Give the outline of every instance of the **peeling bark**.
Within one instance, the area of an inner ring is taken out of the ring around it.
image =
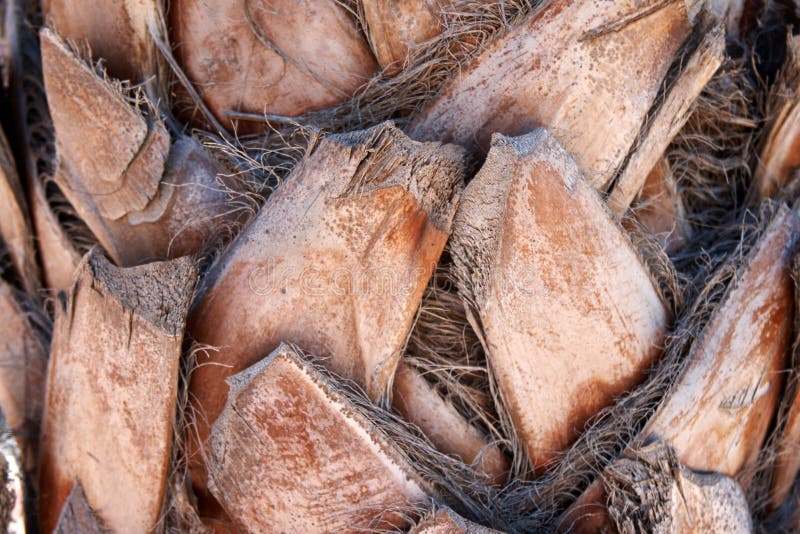
[[[70,493],[59,516],[58,522],[54,530],[54,534],[104,534],[109,532],[87,501],[86,497],[80,482],[74,484]]]
[[[108,66],[109,73],[117,78],[130,80],[136,83],[141,82],[156,72],[155,50],[150,32],[150,28],[157,29],[162,4],[156,0],[42,0],[42,6],[47,22],[65,38],[80,44],[87,44],[95,59],[103,58]]]
[[[609,513],[618,531],[622,534],[632,534],[638,532],[665,533],[703,533],[707,532],[752,533],[752,523],[747,502],[741,487],[736,480],[717,473],[701,473],[690,470],[679,461],[673,449],[662,442],[655,442],[636,451],[630,451],[627,456],[613,462],[605,471],[603,477],[606,492],[609,496]]]
[[[588,181],[598,189],[605,190],[636,138],[676,53],[692,30],[685,2],[652,2],[645,6],[632,0],[620,0],[591,4],[576,0],[555,0],[542,7],[525,21],[488,47],[468,68],[463,69],[430,106],[412,123],[409,135],[415,139],[454,142],[475,150],[487,150],[494,131],[512,136],[527,133],[538,127],[548,128],[575,159]],[[637,72],[635,77],[620,74]]]
[[[732,478],[753,467],[759,453],[783,386],[783,377],[792,329],[794,307],[789,265],[800,238],[800,217],[784,205],[748,258],[748,264],[738,276],[687,356],[689,362],[678,381],[631,446],[636,449],[653,437],[662,440],[674,448],[681,462],[695,471],[715,471]],[[585,532],[595,531],[609,521],[604,504],[606,496],[601,484],[596,480],[565,514],[561,522],[564,528]]]
[[[723,26],[715,22],[708,25],[697,25],[695,33],[703,38],[690,57],[681,60],[686,62],[677,78],[672,84],[663,100],[647,120],[645,133],[637,140],[635,149],[616,178],[607,200],[610,209],[618,217],[622,216],[636,196],[641,190],[651,170],[663,156],[666,149],[684,125],[690,116],[693,104],[722,63],[725,51],[725,34]]]
[[[200,0],[173,0],[170,7],[170,22],[177,58],[217,120],[230,130],[245,133],[264,130],[264,124],[237,122],[226,115],[226,111],[232,111],[293,116],[332,105],[348,98],[374,74],[376,63],[365,40],[344,7],[334,0],[226,0],[215,2]]]
[[[450,402],[442,398],[419,372],[411,366],[401,361],[397,367],[393,382],[392,405],[404,419],[418,426],[437,449],[447,454],[455,455],[467,464],[472,465],[479,472],[485,474],[489,483],[502,484],[507,478],[510,465],[507,457],[497,444],[489,443],[486,437],[460,414]]]
[[[418,44],[439,34],[442,29],[441,10],[452,4],[452,0],[363,0],[363,8],[369,33],[380,67],[390,74],[394,74],[401,70],[411,50]]]
[[[499,531],[479,525],[465,519],[457,514],[451,509],[442,507],[432,511],[416,524],[409,532],[409,534],[499,534]]]
[[[81,482],[89,504],[108,527],[116,532],[142,532],[150,530],[159,519],[169,463],[184,324],[197,273],[189,258],[125,269],[115,268],[95,249],[84,258],[67,300],[58,304],[50,357],[41,444],[40,509],[42,531],[51,532],[75,482]]]
[[[339,375],[357,382],[374,401],[385,394],[402,352],[424,289],[446,242],[465,171],[464,152],[454,146],[412,142],[388,123],[365,131],[331,136],[316,142],[280,188],[271,195],[253,223],[248,226],[205,279],[206,291],[193,312],[190,329],[195,340],[220,349],[200,356],[190,387],[198,417],[197,432],[201,445],[207,440],[208,426],[220,414],[229,388],[223,380],[257,361],[283,341],[295,343],[325,359],[325,365]],[[192,482],[203,485],[202,465]]]
[[[777,196],[788,188],[792,189],[789,196],[794,196],[798,187],[796,174],[800,166],[800,36],[796,36],[789,42],[788,58],[781,78],[776,84],[777,88],[771,96],[770,108],[772,120],[765,130],[768,132],[763,142],[756,167],[755,178],[758,196],[762,198]]]
[[[636,219],[656,237],[658,241],[668,254],[672,254],[683,247],[690,237],[691,229],[685,218],[685,209],[681,198],[678,194],[676,181],[669,164],[666,158],[662,158],[650,172],[638,197],[632,208]]]
[[[11,151],[4,133],[0,130],[0,199],[4,199],[0,211],[0,235],[10,255],[17,274],[25,290],[33,296],[40,286],[39,270],[37,263],[29,214],[24,191],[20,182]]]
[[[369,420],[362,416],[332,382],[307,363],[291,346],[283,344],[268,357],[228,380],[230,391],[227,403],[212,431],[209,476],[211,490],[241,529],[252,532],[352,532],[364,529],[398,529],[407,526],[407,513],[426,503],[429,490],[394,444],[385,439]]]
[[[180,136],[172,143],[164,125],[158,118],[147,119],[127,102],[115,88],[100,78],[69,50],[57,36],[46,30],[41,33],[44,69],[50,108],[56,133],[59,164],[55,180],[65,195],[111,257],[120,265],[129,266],[155,259],[173,258],[198,252],[206,240],[214,236],[219,229],[236,223],[238,214],[228,206],[228,196],[217,180],[220,167],[197,142],[187,136]]]
[[[669,316],[649,274],[620,227],[613,221],[602,200],[581,175],[574,161],[546,130],[540,129],[519,138],[496,136],[484,166],[465,191],[456,217],[451,247],[461,294],[466,296],[480,320],[488,361],[505,406],[537,472],[573,441],[591,416],[642,380],[660,351]]]
[[[8,284],[0,280],[0,365],[0,406],[8,427],[16,437],[26,470],[32,470],[35,466],[38,434],[44,397],[46,366],[47,368],[47,342],[31,323],[28,312],[18,298],[18,293]]]

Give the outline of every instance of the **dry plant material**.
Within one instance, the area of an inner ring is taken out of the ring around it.
[[[464,152],[456,146],[411,141],[389,123],[371,129],[314,140],[306,156],[203,281],[206,290],[193,312],[190,329],[195,340],[219,349],[199,355],[191,383],[191,394],[198,414],[196,430],[202,445],[208,434],[207,427],[222,410],[229,388],[223,380],[258,361],[284,341],[295,343],[325,359],[325,365],[334,372],[357,383],[375,401],[385,394],[401,355],[425,287],[446,242],[465,173]],[[203,474],[193,475],[194,484],[203,484]]]
[[[762,198],[774,196],[793,186],[796,171],[800,168],[800,36],[791,39],[788,44],[787,59],[779,78],[775,83],[767,105],[771,122],[767,127],[767,134],[762,144],[755,172],[755,181],[759,196]]]
[[[681,464],[672,448],[659,440],[613,462],[606,469],[604,477],[606,491],[609,495],[609,513],[618,532],[625,534],[638,532],[689,533],[721,532],[746,534],[752,532],[752,524],[746,498],[740,485],[733,479],[717,473],[702,473],[693,471]]]
[[[476,524],[463,518],[449,508],[441,507],[433,510],[420,520],[409,532],[409,534],[500,534],[499,531]]]
[[[540,472],[558,453],[569,446],[591,416],[645,378],[647,370],[659,354],[669,316],[650,275],[620,227],[614,222],[598,194],[582,177],[576,163],[548,131],[539,129],[525,136],[511,139],[497,134],[482,169],[466,189],[455,221],[451,247],[461,292],[468,299],[480,321],[489,367],[497,382],[501,398],[533,467]]]
[[[0,237],[9,253],[17,274],[25,290],[33,295],[40,286],[39,273],[34,245],[34,241],[25,194],[19,179],[11,151],[4,133],[0,130],[0,198],[4,200],[0,212]]]
[[[617,216],[621,217],[641,190],[651,171],[690,116],[693,104],[721,65],[724,57],[725,35],[723,27],[719,23],[708,25],[698,24],[694,32],[703,38],[688,58],[681,58],[680,72],[672,83],[663,99],[648,119],[632,153],[615,179],[607,200],[609,207]]]
[[[783,206],[750,255],[748,263],[732,285],[687,356],[688,364],[655,413],[629,447],[635,449],[655,436],[675,449],[681,463],[696,471],[715,471],[727,476],[746,476],[756,461],[783,387],[783,375],[791,337],[794,306],[790,262],[800,237],[800,220],[795,212]],[[607,523],[602,484],[596,480],[567,512],[561,524],[584,531],[592,531]]]
[[[84,493],[81,483],[77,482],[73,486],[71,491],[62,509],[56,526],[54,532],[56,534],[74,534],[78,533],[87,534],[106,534],[108,530],[94,511],[89,504]]]
[[[352,17],[341,3],[334,0],[226,0],[211,2],[204,0],[173,0],[171,4],[169,17],[177,59],[217,120],[228,128],[242,133],[265,130],[264,124],[236,123],[225,112],[230,111],[272,115],[293,116],[332,105],[348,98],[372,76],[376,69],[376,64],[368,45]]]
[[[442,398],[439,394],[418,370],[401,361],[396,370],[393,381],[392,398],[393,406],[404,419],[417,425],[438,450],[456,456],[466,463],[473,466],[475,470],[486,475],[490,483],[500,484],[505,482],[510,467],[507,457],[497,444],[490,443],[480,430],[468,422],[464,416],[460,414],[449,400]]]
[[[46,194],[45,187],[38,178],[34,178],[30,184],[31,214],[36,237],[36,243],[42,268],[42,275],[45,287],[57,291],[67,291],[72,283],[74,274],[81,259],[79,252],[60,222],[48,201]]]
[[[50,357],[41,444],[40,515],[43,532],[51,532],[75,482],[82,484],[88,502],[107,526],[116,532],[143,532],[151,530],[159,519],[169,463],[180,359],[185,320],[197,273],[190,257],[125,269],[115,268],[96,248],[84,258],[67,300],[56,305],[56,316]]]
[[[667,253],[674,253],[684,246],[690,238],[691,229],[685,218],[685,210],[682,197],[678,194],[676,181],[667,159],[663,157],[649,174],[637,199],[632,208],[636,219],[642,225],[657,238],[659,243]]]
[[[395,74],[400,71],[416,46],[440,33],[442,29],[441,11],[451,5],[454,0],[363,0],[362,5],[370,39],[380,66],[388,74]]]
[[[212,429],[209,480],[211,490],[239,527],[248,532],[326,532],[407,528],[408,515],[403,514],[426,504],[429,490],[397,447],[385,438],[371,421],[363,416],[326,376],[307,363],[293,347],[282,343],[271,355],[228,380],[230,388],[227,404]]]
[[[120,265],[129,266],[153,259],[173,258],[199,251],[208,237],[235,220],[235,213],[227,203],[228,196],[216,179],[221,167],[204,151],[200,144],[188,137],[180,136],[173,142],[160,118],[144,116],[116,86],[103,79],[78,57],[52,32],[46,30],[41,33],[44,73],[50,109],[56,134],[59,163],[54,179],[72,205],[113,259]]]
[[[161,6],[159,0],[73,0],[42,0],[42,7],[47,23],[63,36],[79,45],[88,45],[93,57],[103,59],[108,68],[110,74],[117,78],[133,81],[135,83],[141,82],[156,72],[155,48],[151,36],[151,29],[158,28]]]
[[[577,0],[562,0],[548,3],[503,37],[495,41],[468,67],[462,70],[427,109],[412,122],[409,135],[414,139],[453,142],[475,149],[488,150],[492,132],[509,135],[525,134],[540,126],[548,128],[573,156],[588,181],[599,190],[606,188],[636,139],[676,53],[690,33],[691,27],[684,2],[650,2],[645,5],[629,0],[590,4]],[[636,76],[620,75],[635,72]]]
[[[768,504],[770,511],[778,509],[787,499],[792,491],[800,469],[800,382],[798,382],[798,357],[800,353],[800,332],[795,332],[793,369],[782,401],[787,408],[782,416],[785,418],[776,447],[776,454],[772,468],[769,492]],[[792,277],[794,281],[795,303],[795,329],[800,323],[800,294],[800,256],[795,256],[792,267]]]
[[[0,406],[7,425],[16,437],[26,469],[32,469],[37,459],[35,454],[44,395],[48,348],[47,341],[33,323],[31,313],[25,306],[20,293],[4,281],[0,280],[0,354],[3,358],[0,362]]]
[[[0,529],[6,533],[26,533],[26,512],[25,514],[26,492],[27,488],[20,463],[19,453],[14,439],[4,424],[0,441]]]

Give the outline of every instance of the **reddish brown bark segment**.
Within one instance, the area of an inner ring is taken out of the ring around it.
[[[248,532],[355,532],[364,529],[396,529],[408,526],[402,512],[418,507],[427,501],[425,485],[402,454],[373,427],[327,378],[312,367],[290,346],[283,344],[268,357],[228,380],[231,388],[227,404],[212,430],[209,469],[211,490],[240,527]]]
[[[237,215],[227,202],[228,196],[216,179],[221,168],[192,137],[180,136],[173,142],[159,118],[146,119],[139,110],[133,108],[112,85],[100,78],[53,33],[45,30],[42,34],[42,52],[48,99],[56,134],[59,163],[55,178],[60,188],[103,247],[118,264],[128,266],[155,259],[173,258],[198,252],[206,240],[227,225],[235,224]]]
[[[464,173],[463,152],[455,146],[412,142],[392,126],[385,124],[368,130],[325,138],[315,143],[283,185],[270,197],[254,222],[243,232],[206,279],[207,289],[191,316],[191,332],[197,341],[220,348],[199,358],[200,367],[193,373],[190,389],[199,417],[197,435],[204,444],[210,423],[220,414],[229,388],[223,380],[257,361],[284,341],[293,342],[325,358],[325,365],[341,376],[356,381],[373,400],[382,397],[395,370],[424,289],[446,241]],[[194,483],[204,485],[204,474],[194,473]]]
[[[169,461],[184,323],[196,276],[196,269],[189,258],[125,269],[114,268],[96,249],[83,260],[67,301],[58,304],[50,357],[41,445],[40,500],[41,525],[44,532],[52,531],[75,481],[82,483],[89,504],[114,532],[146,532],[159,520]]]
[[[156,23],[161,3],[156,0],[43,0],[42,7],[47,21],[64,37],[78,43],[87,43],[95,59],[104,59],[112,76],[122,79],[128,79],[136,83],[155,73],[155,63],[154,50],[149,27]]]
[[[375,73],[376,64],[367,44],[353,20],[342,5],[333,0],[224,0],[213,2],[202,0],[174,0],[170,7],[170,23],[175,51],[179,61],[212,112],[221,123],[232,130],[234,124],[225,114],[227,110],[295,116],[310,110],[326,107],[348,98]],[[264,129],[263,125],[241,123],[236,129],[240,133]]]
[[[392,398],[393,406],[404,419],[418,426],[437,449],[447,454],[453,454],[487,476],[489,482],[500,484],[505,483],[511,463],[497,444],[488,443],[486,437],[463,417],[448,400],[442,398],[419,372],[411,366],[401,361],[394,376]]]
[[[781,392],[787,352],[791,337],[794,306],[789,266],[800,236],[800,219],[796,213],[783,206],[751,254],[747,265],[730,288],[688,356],[689,363],[675,386],[633,443],[635,447],[655,436],[674,447],[681,462],[691,469],[699,471],[715,471],[733,478],[756,460]],[[566,528],[575,528],[582,532],[593,531],[608,521],[603,503],[605,499],[602,483],[596,481],[566,513],[563,523]]]
[[[574,161],[548,132],[541,129],[516,139],[497,135],[483,167],[465,191],[456,217],[451,245],[462,292],[474,306],[483,329],[489,365],[519,437],[524,443],[533,466],[540,471],[575,439],[589,418],[644,378],[647,370],[659,353],[669,316],[648,272],[620,227],[614,221],[597,193],[582,177]]]
[[[418,44],[439,34],[442,28],[441,11],[452,4],[452,0],[363,0],[363,7],[369,33],[379,64],[389,73],[394,74],[400,70],[410,51]]]
[[[549,129],[575,159],[589,182],[600,190],[605,188],[631,147],[675,54],[691,30],[685,7],[682,1],[642,5],[634,0],[594,1],[554,0],[488,47],[471,66],[461,71],[432,104],[412,124],[409,135],[414,139],[453,142],[475,149],[487,150],[494,131],[509,135],[524,134],[540,126]],[[637,73],[631,77],[619,73]]]

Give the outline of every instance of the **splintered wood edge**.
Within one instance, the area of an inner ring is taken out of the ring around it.
[[[189,256],[174,260],[148,263],[140,266],[125,268],[116,267],[95,247],[87,254],[78,270],[81,274],[79,279],[86,274],[90,274],[92,287],[96,289],[102,287],[103,291],[115,297],[121,304],[171,336],[181,335],[185,325],[187,315],[198,273],[197,267]],[[78,286],[73,285],[73,293]]]
[[[502,237],[502,228],[512,181],[509,176],[522,161],[534,154],[541,153],[563,180],[565,188],[570,192],[582,181],[598,207],[625,238],[625,242],[635,257],[639,258],[639,253],[620,224],[598,192],[584,177],[575,161],[567,151],[546,128],[538,128],[527,134],[514,137],[493,133],[491,146],[484,164],[461,196],[459,208],[455,217],[450,243],[459,290],[471,306],[482,307],[492,266]],[[661,293],[646,266],[640,262],[640,266],[651,280],[655,292],[663,300]]]
[[[468,156],[465,149],[457,145],[434,142],[421,142],[412,140],[396,127],[393,122],[388,121],[364,130],[327,136],[321,140],[320,144],[332,143],[350,151],[350,158],[361,160],[350,182],[341,193],[343,197],[360,194],[400,184],[411,193],[434,226],[441,231],[449,232],[467,171]],[[405,165],[407,172],[396,172]],[[316,151],[316,146],[310,152]]]
[[[266,371],[274,361],[281,359],[294,366],[302,373],[335,405],[339,407],[342,414],[356,422],[376,444],[383,454],[398,467],[403,474],[429,496],[436,497],[436,492],[410,465],[409,461],[399,448],[385,437],[366,415],[341,392],[332,387],[332,375],[308,360],[296,346],[282,342],[275,350],[266,357],[244,370],[227,378],[226,382],[229,386],[229,391],[225,406],[213,426],[211,431],[212,447],[217,430],[225,421],[226,414],[235,413],[235,400],[252,382],[257,376]]]
[[[94,534],[103,534],[109,532],[96,513],[90,506],[86,497],[82,486],[80,482],[76,481],[73,485],[69,495],[61,510],[57,524],[54,530],[54,534],[73,534],[77,533]]]
[[[702,40],[682,69],[680,74],[657,109],[653,118],[645,119],[644,127],[648,129],[643,138],[635,141],[636,150],[632,153],[610,191],[607,202],[615,216],[620,217],[628,208],[644,184],[650,171],[688,119],[692,105],[721,65],[725,54],[725,30],[722,24],[716,23],[711,27],[695,28],[694,32],[703,32]]]

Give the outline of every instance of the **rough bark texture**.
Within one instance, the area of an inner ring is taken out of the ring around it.
[[[40,511],[42,530],[49,533],[55,526],[61,509],[76,481],[82,484],[89,504],[109,528],[117,532],[142,532],[152,529],[159,517],[169,461],[184,324],[197,273],[189,258],[125,269],[115,268],[95,249],[83,260],[67,300],[58,304],[50,359],[41,446]]]
[[[455,142],[473,149],[488,150],[492,132],[514,135],[527,133],[540,126],[548,128],[574,158],[588,181],[598,189],[605,189],[634,142],[675,54],[689,34],[691,28],[684,3],[680,1],[650,3],[644,7],[634,0],[588,3],[577,0],[556,0],[549,3],[487,48],[470,67],[464,69],[423,113],[412,124],[409,135],[416,139]],[[620,74],[637,72],[635,77]]]
[[[50,108],[58,142],[59,167],[56,173],[56,181],[70,202],[112,258],[123,266],[135,265],[147,260],[171,258],[198,252],[206,241],[220,229],[236,222],[236,212],[230,208],[227,194],[216,179],[221,167],[190,137],[180,136],[172,143],[163,123],[157,118],[145,119],[141,112],[124,99],[117,89],[101,78],[71,52],[59,38],[49,31],[42,31],[44,69]]]
[[[32,469],[36,461],[36,443],[40,421],[44,394],[48,347],[45,339],[32,325],[29,314],[18,298],[19,294],[8,284],[0,279],[0,407],[8,427],[16,437],[26,469]]]
[[[283,344],[264,360],[227,380],[231,387],[226,407],[212,429],[209,480],[212,491],[240,528],[252,532],[354,532],[364,529],[387,529],[408,526],[402,512],[422,506],[427,500],[425,486],[392,443],[382,438],[370,421],[360,415],[329,381],[311,366],[290,346]]]
[[[797,169],[800,168],[800,35],[790,40],[787,62],[769,103],[772,120],[768,127],[768,133],[763,142],[755,176],[758,195],[763,198],[774,196],[791,186],[798,187],[793,183]]]
[[[796,213],[784,206],[750,255],[747,267],[740,273],[699,337],[688,356],[688,366],[631,446],[635,448],[653,438],[661,439],[674,448],[681,462],[691,469],[699,471],[714,471],[733,477],[754,466],[782,390],[783,376],[792,330],[794,307],[789,265],[800,236],[800,221]],[[604,505],[605,493],[597,480],[566,512],[562,526],[586,532],[595,530],[609,521]]]
[[[12,155],[5,136],[0,130],[0,197],[3,201],[0,211],[0,237],[9,253],[17,274],[25,290],[31,294],[35,294],[40,285],[39,274],[34,245],[33,232],[29,222],[29,213],[24,191],[20,182]]]
[[[93,57],[104,59],[108,66],[109,72],[115,77],[132,81],[137,84],[156,72],[155,53],[149,29],[156,24],[158,13],[161,8],[159,0],[42,0],[42,6],[47,22],[67,39],[89,46]]]
[[[451,247],[461,292],[471,303],[480,320],[490,366],[505,405],[533,466],[539,471],[572,442],[592,415],[643,379],[660,350],[669,315],[651,279],[621,228],[613,221],[602,200],[581,175],[575,162],[546,130],[540,129],[516,139],[497,135],[483,167],[465,191],[455,222]]]
[[[788,384],[783,398],[788,408],[785,414],[785,420],[778,443],[772,471],[769,495],[769,506],[771,510],[778,509],[780,505],[784,503],[789,496],[800,472],[800,381],[798,356],[800,356],[800,308],[800,255],[795,255],[792,267],[792,276],[794,281],[795,301],[795,333],[793,361],[794,370],[790,375],[793,381]]]
[[[363,0],[363,8],[371,41],[380,66],[388,73],[393,74],[401,70],[410,50],[420,43],[437,35],[442,30],[441,11],[452,4],[452,0]]]
[[[429,513],[410,530],[408,534],[500,534],[499,531],[479,525],[465,519],[457,514],[451,509],[442,507],[434,510]]]
[[[464,174],[463,151],[454,146],[410,141],[391,125],[385,124],[368,130],[325,138],[315,144],[283,184],[268,200],[253,223],[242,233],[204,281],[204,294],[192,314],[191,333],[198,342],[220,348],[199,356],[200,367],[193,373],[190,390],[198,414],[197,433],[204,444],[210,423],[219,415],[229,390],[223,379],[258,361],[284,341],[295,343],[325,359],[325,365],[341,376],[356,381],[375,401],[385,393],[400,357],[424,289],[446,242]],[[194,484],[203,484],[203,474],[194,475]]]
[[[263,124],[232,122],[226,115],[226,110],[294,116],[307,111],[326,107],[348,98],[375,73],[376,64],[368,45],[344,7],[334,0],[226,0],[215,2],[200,0],[173,0],[170,7],[170,22],[176,55],[190,80],[194,81],[204,101],[220,123],[241,133],[265,129]]]
[[[419,371],[406,363],[400,362],[394,375],[392,397],[393,406],[405,420],[417,425],[438,450],[458,457],[464,462],[474,466],[476,470],[486,475],[490,483],[503,484],[508,476],[509,460],[497,444],[489,443],[484,435],[464,418],[448,400],[442,398]]]
[[[656,442],[636,451],[629,452],[629,456],[615,461],[606,469],[603,476],[605,489],[609,497],[609,513],[618,532],[625,534],[644,532],[665,534],[719,532],[746,534],[752,531],[752,524],[746,499],[741,487],[735,480],[717,473],[700,473],[692,471],[680,463],[674,450],[662,442]]]
[[[643,186],[650,171],[663,156],[668,146],[689,118],[693,104],[722,63],[724,57],[725,35],[723,26],[718,23],[708,25],[698,25],[694,34],[702,39],[689,57],[681,58],[682,68],[663,99],[647,119],[644,129],[635,145],[634,151],[623,165],[621,172],[616,178],[607,200],[610,209],[619,217],[626,211]]]
[[[104,526],[94,510],[90,507],[80,482],[74,484],[70,493],[62,509],[56,526],[54,532],[56,534],[105,534],[110,531]]]
[[[691,236],[691,228],[686,219],[683,200],[678,193],[676,180],[666,158],[662,158],[650,172],[638,197],[633,206],[633,210],[636,220],[655,236],[667,253],[674,253],[684,246]]]

